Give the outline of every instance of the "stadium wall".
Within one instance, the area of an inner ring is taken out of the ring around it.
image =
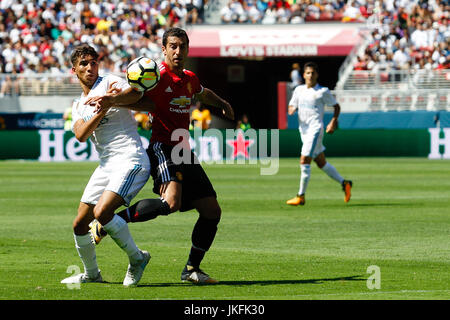
[[[339,128],[344,129],[425,129],[438,126],[445,127],[450,127],[450,112],[444,111],[397,111],[393,112],[375,112],[341,113],[339,117]],[[298,117],[296,114],[291,116],[287,115],[287,128],[294,129],[298,128]],[[324,117],[324,123],[327,124],[331,119],[334,113],[330,112],[325,112]]]
[[[343,129],[337,131],[332,135],[325,135],[324,140],[326,156],[347,157],[370,157],[374,156],[393,157],[426,157],[432,159],[450,159],[450,128],[430,128],[428,129]],[[190,131],[191,144],[200,161],[208,163],[220,162],[224,160],[238,160],[251,161],[259,158],[276,157],[298,157],[300,153],[301,143],[298,130],[293,129],[279,130],[268,130],[264,129],[243,131],[231,129],[212,129],[204,131]],[[90,142],[80,143],[70,131],[43,129],[41,130],[6,130],[0,131],[0,160],[15,159],[36,160],[45,162],[52,161],[97,161],[98,157]],[[148,145],[151,131],[141,131],[141,135],[144,146]]]

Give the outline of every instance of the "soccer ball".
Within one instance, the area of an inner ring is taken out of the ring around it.
[[[159,68],[156,62],[152,59],[141,56],[131,61],[127,67],[127,80],[130,86],[135,89],[142,92],[150,90],[154,88],[158,83],[160,79],[160,73]]]

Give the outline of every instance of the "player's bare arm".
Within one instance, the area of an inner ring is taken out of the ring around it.
[[[75,137],[81,142],[86,142],[88,138],[92,135],[93,131],[97,128],[100,122],[106,114],[109,109],[102,109],[99,113],[95,113],[93,117],[87,121],[80,119],[76,121],[73,127],[74,133],[75,133]]]
[[[144,95],[140,92],[131,88],[124,90],[117,88],[109,89],[107,95],[100,97],[93,97],[87,100],[86,104],[96,107],[96,112],[104,108],[108,108],[112,106],[120,107],[129,109],[137,111],[147,112],[151,112],[155,110],[155,105],[153,101],[148,97]],[[110,89],[111,91],[109,94]]]
[[[129,109],[142,112],[152,112],[155,110],[155,106],[156,107],[154,103],[148,96],[144,95],[137,101],[137,102],[129,104],[124,104],[118,103],[117,106],[120,107]],[[121,93],[122,89],[114,88],[114,94],[118,94]]]
[[[120,105],[120,107],[122,107],[137,111],[146,112],[152,112],[154,111],[156,107],[152,99],[147,96],[145,95],[135,103],[126,105]]]
[[[195,96],[198,100],[207,105],[215,106],[221,108],[224,116],[231,120],[234,120],[234,111],[229,103],[225,100],[220,97],[211,90],[207,88],[204,88],[203,91]]]
[[[97,111],[105,108],[109,108],[113,106],[122,106],[131,105],[137,102],[143,96],[143,92],[141,92],[131,88],[128,88],[124,90],[119,91],[116,87],[114,91],[103,96],[90,97],[86,102],[87,105],[95,106],[97,109]]]
[[[290,105],[288,107],[288,114],[291,115],[292,115],[296,112],[297,108],[297,107]]]
[[[332,118],[327,126],[326,131],[326,133],[331,134],[337,129],[338,125],[338,119],[340,112],[340,106],[341,105],[338,104],[334,105],[334,113]]]

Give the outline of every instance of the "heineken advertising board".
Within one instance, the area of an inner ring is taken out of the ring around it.
[[[325,152],[327,156],[362,156],[427,157],[431,159],[450,159],[450,128],[432,128],[428,129],[358,129],[338,130],[333,135],[324,134]],[[301,142],[299,133],[296,129],[278,130],[261,129],[257,130],[251,129],[246,131],[229,129],[209,129],[184,132],[177,132],[178,135],[189,135],[190,144],[200,161],[208,163],[246,163],[254,161],[282,157],[296,157],[300,156]],[[72,132],[56,129],[52,130],[44,129],[40,130],[6,130],[0,131],[0,159],[23,159],[43,161],[98,161],[98,156],[90,141],[82,143],[77,140]],[[140,131],[141,137],[145,148],[149,142],[151,131]]]

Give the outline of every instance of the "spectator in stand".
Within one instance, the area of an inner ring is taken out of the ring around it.
[[[203,21],[203,11],[202,9],[203,5],[202,1],[195,1],[195,4],[193,0],[186,0],[185,3],[187,13],[186,18],[186,22],[191,24],[195,24],[200,23]]]
[[[242,23],[247,22],[247,13],[245,9],[244,11],[244,7],[242,3],[238,0],[231,0],[231,8],[236,17],[237,20],[234,22]]]
[[[343,14],[344,16],[342,20],[344,22],[351,22],[360,21],[362,20],[362,16],[360,11],[358,7],[357,9],[355,2],[354,4],[354,1],[349,1],[348,4],[345,5],[344,13]]]
[[[357,61],[354,65],[353,69],[356,71],[367,70],[367,59],[364,55],[364,58],[358,55],[357,57]]]
[[[416,22],[415,26],[415,30],[411,35],[411,41],[413,45],[417,48],[421,48],[424,49],[428,47],[429,43],[428,36],[428,32],[426,31],[427,25],[428,24],[422,24],[422,20],[420,20]]]
[[[264,16],[262,20],[262,24],[275,24],[277,21],[277,9],[275,5],[273,3],[271,6],[266,9]]]
[[[3,97],[8,94],[12,96],[20,94],[20,90],[18,78],[15,69],[13,69],[12,73],[6,75],[1,84],[0,93],[0,97]]]
[[[406,53],[404,48],[403,47],[399,47],[395,52],[393,55],[393,60],[395,69],[402,70],[409,69],[410,56]]]
[[[260,10],[257,7],[256,0],[249,0],[248,11],[248,21],[253,24],[260,23],[262,18],[262,14]]]
[[[284,1],[280,3],[282,4],[277,6],[277,12],[276,10],[277,16],[277,23],[284,24],[288,23],[289,21],[290,14],[290,10],[289,6],[286,1],[285,3]]]
[[[222,8],[220,12],[221,18],[222,23],[231,23],[236,22],[237,19],[236,16],[231,7],[231,2],[229,2],[226,6]]]
[[[305,22],[304,15],[304,13],[299,4],[295,3],[291,8],[291,14],[289,18],[289,23],[294,24],[300,24]]]

